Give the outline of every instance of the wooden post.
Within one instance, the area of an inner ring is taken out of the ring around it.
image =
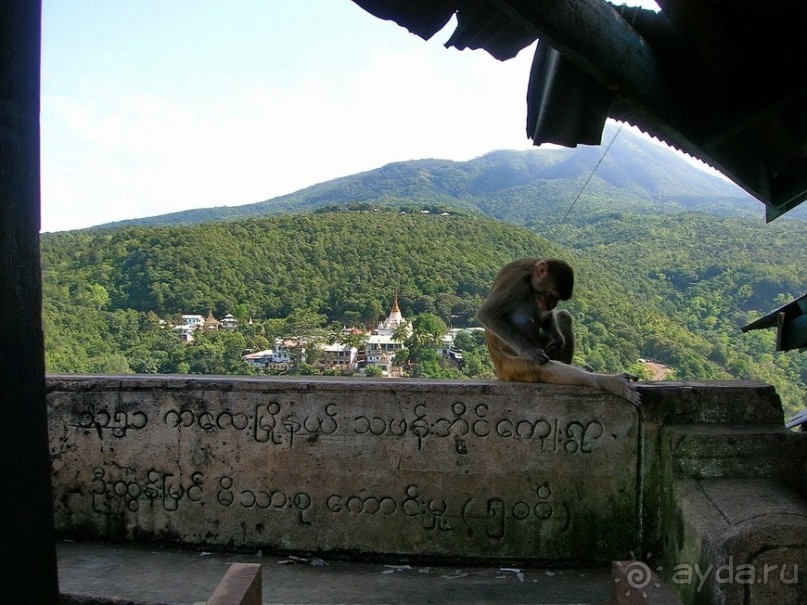
[[[206,605],[262,605],[262,580],[260,564],[250,564],[236,563],[231,565],[224,577],[208,600]]]
[[[41,278],[39,258],[40,200],[39,169],[39,127],[41,2],[34,0],[3,0],[0,4],[0,280],[0,417],[0,537],[3,541],[0,590],[0,601],[4,603],[57,604],[59,600],[51,493],[44,373],[44,350],[41,317]]]

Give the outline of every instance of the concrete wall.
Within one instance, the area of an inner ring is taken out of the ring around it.
[[[371,380],[251,379],[246,378],[134,377],[49,377],[48,393],[56,523],[61,537],[169,541],[241,549],[303,550],[562,560],[608,560],[625,556],[636,547],[639,509],[637,487],[639,417],[636,408],[623,400],[583,388],[484,383]]]
[[[795,568],[807,569],[807,509],[803,491],[807,436],[784,429],[781,403],[772,387],[756,383],[643,383],[641,407],[587,388],[491,382],[147,376],[50,377],[47,382],[56,528],[61,538],[151,541],[197,545],[204,548],[400,555],[576,563],[634,559],[650,562],[686,602],[729,603],[752,588],[735,581],[776,566],[788,576],[761,575],[753,594],[773,594],[782,602],[805,602],[807,581],[791,582]],[[729,584],[713,574],[729,562],[748,573]],[[704,580],[692,571],[709,569],[714,577]]]

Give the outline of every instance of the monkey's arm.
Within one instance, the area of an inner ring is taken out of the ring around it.
[[[634,388],[632,382],[639,379],[631,374],[600,374],[587,371],[577,366],[570,365],[555,361],[550,361],[535,368],[536,377],[542,382],[565,385],[575,385],[588,386],[617,395],[626,399],[635,405],[640,405],[641,401],[639,392]]]
[[[510,349],[509,352],[505,346],[500,347],[501,353],[509,357],[515,356],[542,364],[548,362],[549,358],[543,349],[535,346],[525,335],[529,331],[535,329],[532,323],[532,318],[528,312],[516,310],[512,311],[505,306],[504,311],[496,310],[502,308],[493,297],[489,297],[478,311],[477,318],[487,330],[495,336],[504,345]]]

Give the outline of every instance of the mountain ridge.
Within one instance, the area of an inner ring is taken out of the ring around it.
[[[429,158],[388,163],[377,168],[319,183],[291,193],[249,204],[203,208],[102,224],[91,228],[193,224],[214,220],[229,220],[291,212],[311,211],[330,205],[358,203],[392,206],[410,203],[443,205],[456,211],[479,212],[498,219],[521,223],[536,212],[561,217],[575,199],[586,215],[617,209],[646,214],[697,211],[718,215],[763,216],[764,206],[734,184],[693,165],[676,152],[627,130],[610,126],[603,138],[617,137],[604,155],[603,147],[539,148],[527,150],[495,150],[466,161]],[[508,210],[508,199],[518,192],[533,197],[532,205],[524,205],[516,211]]]

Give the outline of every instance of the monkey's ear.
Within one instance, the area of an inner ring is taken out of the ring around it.
[[[549,271],[549,266],[547,262],[543,260],[540,260],[535,263],[534,271],[534,275],[537,277],[542,278],[549,274],[550,270]]]

